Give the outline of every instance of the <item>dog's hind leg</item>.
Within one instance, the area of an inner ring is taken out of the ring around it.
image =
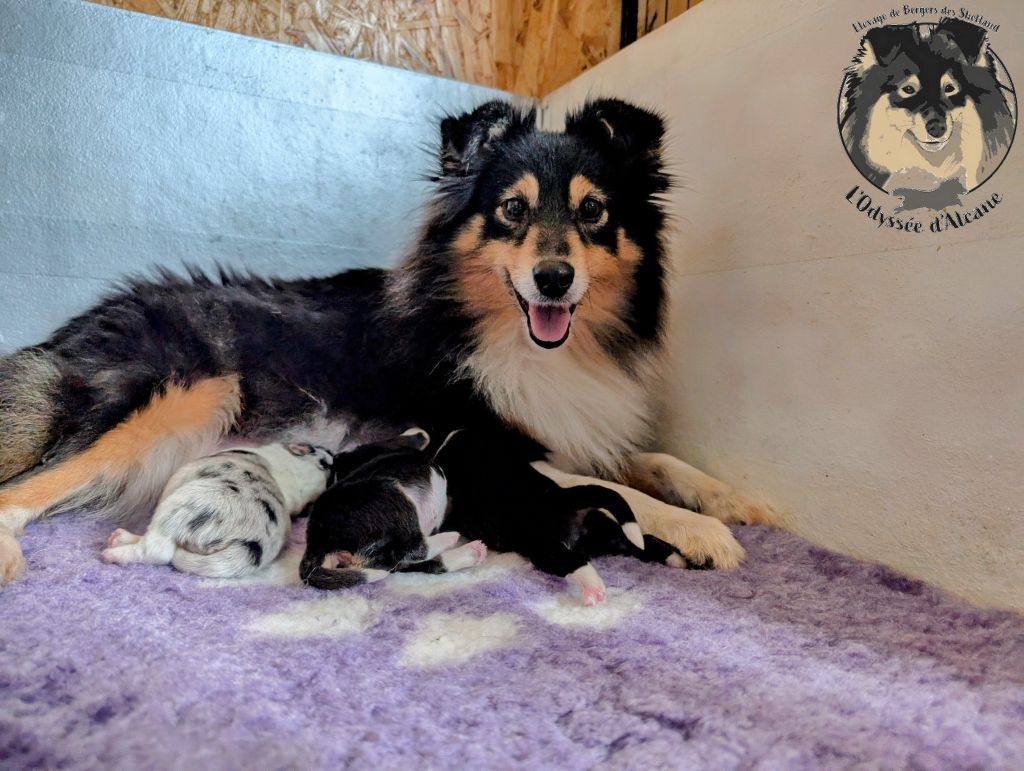
[[[640,453],[631,457],[625,480],[628,485],[667,503],[702,513],[728,524],[759,524],[779,526],[784,525],[784,517],[770,505],[752,498],[740,491],[710,476],[679,459],[665,453]]]
[[[745,556],[745,551],[722,521],[686,509],[671,505],[625,485],[589,477],[562,472],[545,462],[534,462],[531,466],[563,487],[592,484],[606,487],[618,493],[628,504],[644,532],[656,536],[679,550],[688,562],[695,566],[711,566],[728,569],[737,567]]]
[[[49,468],[44,468],[23,481],[16,481],[0,490],[0,584],[10,581],[23,571],[25,563],[15,536],[28,523],[38,518],[77,509],[98,509],[110,513],[127,513],[148,507],[154,503],[168,479],[182,464],[213,449],[219,438],[232,427],[241,409],[239,384],[236,375],[201,380],[189,386],[168,384],[145,405],[100,437],[86,449]]]
[[[155,564],[169,564],[174,557],[177,545],[173,539],[157,531],[148,531],[145,535],[134,540],[123,536],[119,537],[113,534],[107,546],[101,554],[101,558],[104,562],[121,565],[136,563]]]

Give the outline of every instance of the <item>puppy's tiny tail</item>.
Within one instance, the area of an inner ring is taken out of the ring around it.
[[[207,554],[196,553],[179,547],[175,551],[171,561],[174,567],[181,571],[212,578],[232,578],[239,577],[255,572],[261,565],[264,556],[262,547],[257,541],[233,541],[221,549]]]
[[[381,580],[389,575],[389,571],[381,570],[349,567],[339,568],[326,568],[314,560],[304,560],[300,566],[300,573],[303,583],[318,589],[329,590],[345,589]]]

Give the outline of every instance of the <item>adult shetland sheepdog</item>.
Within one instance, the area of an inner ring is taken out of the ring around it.
[[[904,208],[940,208],[959,203],[962,194],[981,185],[1003,161],[1012,140],[1015,123],[1004,91],[1010,91],[998,81],[994,57],[989,51],[984,28],[948,17],[935,24],[888,25],[868,30],[846,77],[841,106],[840,125],[845,146],[853,162],[866,178],[884,191],[904,197]]]
[[[134,511],[150,505],[177,466],[228,441],[290,438],[339,449],[388,435],[415,423],[438,436],[465,425],[503,433],[508,452],[479,460],[482,475],[499,463],[531,462],[564,485],[596,475],[626,496],[645,530],[674,544],[692,561],[735,567],[744,553],[722,522],[771,522],[775,512],[670,456],[639,452],[649,436],[648,387],[661,342],[664,297],[661,194],[668,187],[661,163],[662,121],[655,115],[619,101],[605,99],[569,115],[564,133],[539,132],[534,115],[497,101],[443,121],[436,197],[416,249],[394,270],[353,270],[327,278],[283,282],[230,275],[136,281],[63,327],[43,344],[16,352],[0,363],[0,579],[8,582],[25,568],[15,534],[32,519],[71,510]]]

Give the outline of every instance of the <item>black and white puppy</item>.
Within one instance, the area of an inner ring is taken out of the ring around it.
[[[542,571],[566,578],[586,607],[604,601],[605,585],[589,560],[596,556],[618,554],[677,567],[704,567],[692,564],[667,542],[642,532],[630,507],[618,493],[600,485],[561,486],[529,465],[502,463],[501,437],[480,431],[468,430],[453,432],[435,454],[435,461],[448,479],[449,508],[444,527],[481,541],[492,550],[517,552]],[[484,476],[476,471],[490,459],[498,461]]]
[[[447,479],[425,451],[430,436],[420,429],[411,429],[395,439],[369,444],[335,457],[330,486],[311,508],[306,547],[299,574],[305,584],[323,589],[339,589],[379,580],[396,571],[448,572],[478,565],[486,555],[486,548],[480,540],[458,546],[459,532],[439,532],[447,507]]]

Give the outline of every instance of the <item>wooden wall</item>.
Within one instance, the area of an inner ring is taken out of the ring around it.
[[[544,95],[619,50],[621,0],[92,0],[97,3],[371,61],[538,97]],[[638,32],[640,36],[700,0],[640,0]]]
[[[638,7],[638,38],[654,30],[689,9],[697,5],[702,0],[639,0]]]

